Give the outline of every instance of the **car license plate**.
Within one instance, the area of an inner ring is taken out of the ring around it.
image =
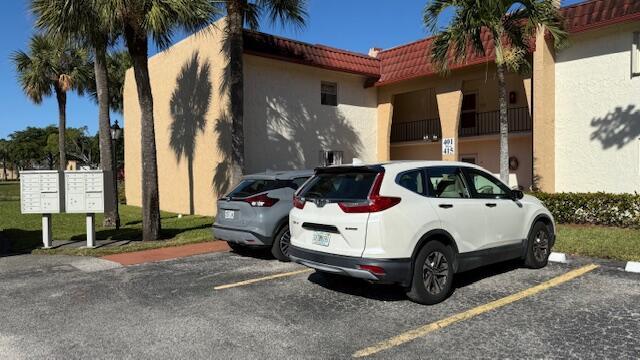
[[[235,211],[231,210],[225,210],[224,213],[224,218],[227,219],[234,219],[235,217]]]
[[[318,232],[314,232],[312,240],[312,244],[328,247],[329,245],[331,235],[328,233]]]

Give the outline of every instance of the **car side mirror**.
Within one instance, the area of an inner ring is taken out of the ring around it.
[[[523,191],[519,190],[511,190],[511,196],[514,201],[516,201],[521,199],[525,196],[524,195]]]

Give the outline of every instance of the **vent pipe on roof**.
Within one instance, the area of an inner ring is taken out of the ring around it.
[[[375,48],[370,48],[369,53],[368,51],[368,56],[375,58],[377,58],[379,52],[382,51],[382,48],[373,47]]]

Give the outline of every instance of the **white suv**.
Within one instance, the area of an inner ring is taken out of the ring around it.
[[[555,226],[553,217],[540,201],[517,190],[513,190],[480,167],[468,163],[433,161],[404,161],[370,165],[352,166],[335,166],[316,169],[316,174],[294,195],[294,206],[289,216],[291,237],[290,259],[320,271],[356,277],[376,282],[397,283],[407,288],[409,297],[418,303],[433,304],[444,300],[450,292],[454,274],[492,263],[519,258],[529,267],[540,268],[545,266],[555,239]]]

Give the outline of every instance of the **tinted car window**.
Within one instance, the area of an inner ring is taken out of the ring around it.
[[[291,181],[291,182],[293,185],[294,190],[299,188],[301,186],[307,181],[309,177],[302,177],[300,178],[296,178],[292,180]]]
[[[374,180],[377,174],[375,173],[341,173],[335,174],[318,174],[313,178],[300,195],[307,198],[317,198],[341,200],[355,200],[367,198]]]
[[[232,190],[227,196],[234,198],[242,198],[251,196],[260,193],[278,188],[277,180],[253,179],[243,179],[234,190]]]
[[[412,171],[400,174],[396,182],[401,186],[407,189],[416,193],[424,195],[424,189],[423,172],[419,170],[415,170],[417,171]]]
[[[444,198],[469,198],[469,192],[464,183],[460,169],[454,167],[450,168],[429,168],[427,172],[427,183],[429,190],[429,194],[431,197]]]
[[[475,169],[464,169],[467,174],[470,186],[474,192],[474,196],[480,198],[508,198],[510,197],[508,188],[491,175],[487,174]]]

